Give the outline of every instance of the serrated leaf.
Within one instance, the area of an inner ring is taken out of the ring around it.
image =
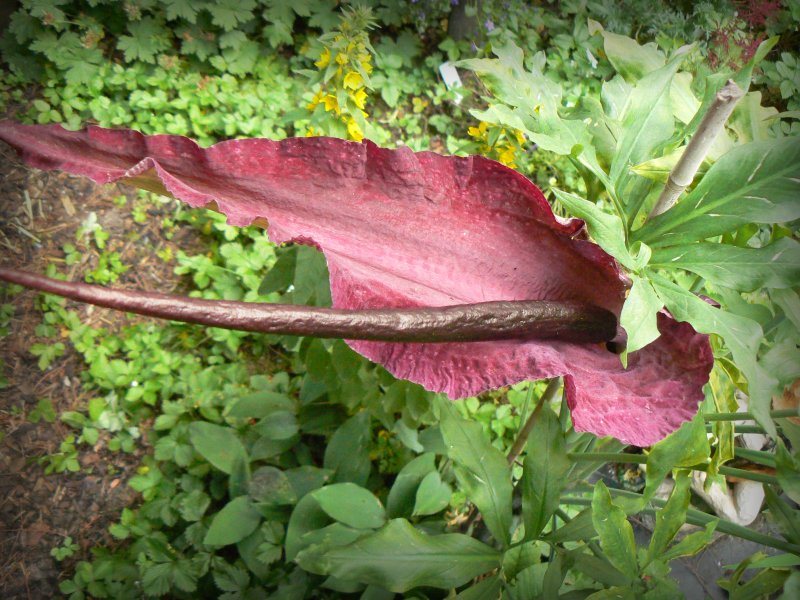
[[[456,475],[461,488],[467,496],[479,508],[487,526],[497,540],[506,545],[510,542],[512,485],[510,469],[503,454],[489,443],[485,438],[480,424],[462,418],[448,400],[439,399],[439,403],[441,418],[440,425],[449,456],[457,464]]]
[[[347,546],[321,550],[315,547],[307,548],[298,559],[305,563],[312,563],[321,571],[332,576],[378,586],[391,591],[401,593],[416,587],[423,586],[446,589],[462,585],[473,578],[499,566],[501,555],[494,549],[468,536],[460,534],[427,535],[420,532],[404,519],[394,519],[379,531],[361,538]]]
[[[660,333],[657,326],[657,315],[664,305],[649,280],[645,278],[633,275],[633,284],[622,310],[620,317],[620,324],[628,333],[626,352],[632,353],[644,347],[659,337]]]
[[[568,483],[567,475],[572,462],[566,456],[566,445],[559,418],[545,405],[538,415],[537,420],[528,437],[521,481],[523,518],[525,526],[525,540],[536,539],[544,528],[559,504],[561,492]]]
[[[206,4],[206,8],[211,14],[213,24],[223,28],[226,31],[230,31],[236,28],[240,23],[244,24],[253,18],[253,10],[256,5],[256,0],[216,0],[212,3]]]
[[[683,244],[657,249],[651,258],[651,266],[671,269],[680,268],[697,274],[714,283],[740,291],[754,291],[764,287],[781,288],[792,288],[800,283],[800,243],[788,237],[784,237],[762,248],[746,248],[720,243],[707,243]]]
[[[256,530],[261,521],[261,514],[253,507],[249,497],[241,496],[232,500],[215,515],[205,536],[203,543],[207,545],[222,546],[234,544],[242,540]]]
[[[797,137],[786,137],[762,142],[754,142],[735,148],[721,157],[709,170],[697,186],[669,210],[653,218],[633,234],[635,239],[643,241],[654,247],[670,246],[700,240],[730,231],[748,222],[763,223],[782,223],[800,218],[800,203],[796,201],[800,176],[800,142]]]
[[[123,52],[127,62],[133,62],[137,60],[154,63],[156,55],[169,47],[169,32],[160,21],[148,16],[137,22],[128,22],[128,30],[131,35],[120,36],[117,43],[117,48]]]
[[[600,544],[607,558],[619,571],[632,580],[638,577],[638,565],[636,557],[636,547],[632,527],[628,521],[624,510],[612,502],[611,495],[603,482],[599,481],[595,484],[592,502],[592,517],[594,526],[600,538]]]
[[[352,483],[339,483],[323,487],[311,493],[312,497],[317,501],[321,509],[333,519],[351,527],[362,529],[372,529],[381,527],[386,521],[385,511],[378,499],[368,490]]]
[[[182,18],[194,24],[196,21],[198,10],[197,3],[192,0],[162,0],[166,13],[167,20],[176,20]]]
[[[716,519],[709,522],[702,531],[698,531],[688,535],[670,548],[658,558],[666,562],[682,556],[692,556],[701,550],[712,541],[714,531],[719,521]]]
[[[201,455],[216,468],[225,473],[230,474],[237,459],[247,461],[247,454],[234,429],[202,421],[189,424],[189,434],[191,442],[197,452]]]

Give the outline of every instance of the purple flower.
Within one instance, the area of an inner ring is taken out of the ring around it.
[[[441,306],[499,300],[540,300],[585,302],[619,315],[628,285],[616,262],[598,246],[586,240],[581,220],[556,218],[541,191],[522,175],[486,157],[446,157],[430,152],[413,153],[409,148],[383,149],[368,141],[357,143],[332,138],[256,139],[229,140],[204,149],[186,137],[92,127],[71,133],[58,125],[30,126],[1,121],[0,138],[15,147],[29,165],[44,169],[60,169],[104,183],[120,181],[174,196],[194,206],[211,206],[227,215],[230,225],[266,225],[272,241],[311,244],[327,256],[334,307],[355,309]],[[602,344],[533,340],[437,343],[349,341],[351,347],[396,375],[456,398],[526,380],[564,376],[566,395],[576,430],[611,436],[642,447],[660,440],[695,414],[714,359],[708,339],[664,312],[658,315],[659,339],[629,357],[628,369]]]
[[[489,32],[493,31],[495,29],[495,25],[491,19],[487,19],[484,24],[485,28]]]

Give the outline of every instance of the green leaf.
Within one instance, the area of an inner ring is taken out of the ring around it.
[[[438,398],[441,420],[440,425],[447,449],[448,455],[457,465],[455,472],[461,488],[467,496],[479,509],[487,526],[497,540],[504,545],[509,545],[512,511],[512,495],[511,472],[504,455],[489,443],[480,424],[461,417],[449,400]]]
[[[245,419],[260,419],[278,411],[294,411],[294,402],[287,395],[270,391],[261,391],[256,393],[245,395],[238,398],[228,405],[225,412],[226,416]]]
[[[676,558],[684,556],[692,556],[704,548],[712,541],[714,531],[720,520],[716,519],[709,522],[702,531],[698,531],[688,535],[679,542],[671,547],[658,558],[665,563]]]
[[[645,489],[642,495],[642,502],[648,502],[654,495],[666,476],[675,468],[686,467],[708,463],[710,448],[702,415],[698,414],[693,420],[682,424],[680,428],[653,446],[647,458],[647,475]]]
[[[597,534],[594,527],[591,508],[588,507],[579,513],[567,523],[559,527],[543,538],[546,541],[553,544],[559,544],[568,541],[585,541],[594,538]]]
[[[244,24],[253,18],[253,10],[256,5],[255,0],[215,0],[215,2],[206,4],[205,6],[212,16],[212,22],[216,25],[221,27],[226,31],[230,31],[236,28],[240,23]]]
[[[612,502],[610,493],[602,481],[598,481],[595,485],[592,501],[592,517],[594,526],[599,535],[601,546],[607,558],[618,570],[633,581],[638,575],[638,566],[636,558],[636,547],[632,527],[628,521],[624,510]]]
[[[215,515],[203,541],[205,545],[223,546],[237,543],[255,531],[261,521],[261,515],[252,505],[250,500],[245,496],[241,496],[232,500]]]
[[[501,555],[494,549],[468,536],[461,534],[426,535],[420,532],[404,519],[394,519],[377,532],[363,537],[346,546],[332,548],[327,550],[311,547],[301,552],[297,560],[304,564],[312,564],[326,574],[341,578],[378,586],[393,592],[401,593],[416,587],[423,586],[446,589],[463,585],[475,577],[500,566]]]
[[[166,10],[166,16],[167,20],[173,20],[184,19],[191,23],[195,23],[198,11],[197,3],[192,0],[161,0]]]
[[[413,512],[413,516],[422,516],[436,514],[448,506],[452,494],[452,490],[448,484],[442,481],[439,472],[435,470],[426,475],[422,480],[417,490]]]
[[[248,461],[247,454],[235,430],[231,428],[202,421],[189,424],[189,434],[190,440],[196,451],[216,468],[227,474],[231,474],[236,459]]]
[[[366,483],[371,469],[369,454],[369,446],[371,435],[369,413],[362,411],[349,419],[335,431],[325,451],[324,460],[324,468],[335,470],[334,482],[351,482],[363,487]]]
[[[759,424],[773,437],[777,436],[774,423],[769,415],[772,395],[777,393],[777,380],[765,371],[756,361],[757,351],[763,337],[763,331],[760,325],[751,319],[718,309],[659,275],[651,275],[651,281],[658,294],[676,320],[689,322],[700,333],[721,335],[732,354],[736,365],[747,378],[750,400],[750,408]]]
[[[566,454],[566,444],[558,417],[546,405],[541,411],[528,437],[521,481],[523,518],[525,526],[525,540],[536,539],[544,528],[559,504],[561,492],[569,481],[567,477],[571,463]]]
[[[767,569],[762,571],[742,585],[738,586],[732,590],[730,596],[731,600],[757,600],[761,598],[769,598],[775,592],[781,590],[790,573],[788,570]]]
[[[455,596],[455,600],[497,600],[500,596],[500,592],[503,586],[503,582],[498,575],[494,575],[475,584],[459,593]]]
[[[387,513],[391,517],[411,517],[415,504],[417,490],[423,479],[430,473],[436,470],[435,453],[427,453],[415,458],[404,466],[398,474],[389,492],[386,504]]]
[[[770,516],[778,523],[781,528],[782,535],[789,541],[795,543],[800,543],[800,512],[793,508],[789,503],[784,500],[769,486],[764,486],[765,498],[766,503]]]
[[[586,221],[589,233],[594,241],[626,267],[632,271],[635,267],[635,262],[628,251],[625,241],[625,228],[619,216],[610,214],[602,210],[598,205],[573,194],[554,188],[553,192],[560,203],[566,208],[569,213]]]
[[[312,495],[308,494],[299,501],[292,513],[287,527],[285,543],[286,561],[293,561],[298,553],[309,544],[303,539],[307,534],[323,528],[331,523],[331,518],[320,507],[318,502]]]
[[[625,187],[624,183],[629,176],[631,167],[652,158],[654,150],[669,139],[673,135],[674,121],[670,101],[670,86],[675,73],[685,57],[684,52],[674,55],[666,65],[646,75],[632,89],[622,116],[622,136],[618,142],[616,151],[610,169],[610,175],[618,195],[622,195]]]
[[[666,504],[656,513],[655,526],[647,552],[645,566],[662,555],[681,527],[685,522],[690,499],[690,479],[688,471],[679,471],[675,478],[675,486]]]
[[[295,504],[298,497],[295,490],[285,472],[273,466],[261,466],[253,472],[248,485],[247,492],[253,502],[270,507],[286,506]]]
[[[634,238],[645,242],[654,247],[670,246],[700,240],[731,231],[748,222],[763,223],[782,223],[800,218],[800,204],[797,200],[797,181],[800,176],[800,140],[796,137],[787,137],[767,141],[751,143],[734,148],[713,165],[695,188],[668,211],[653,218],[634,234]]]
[[[128,22],[128,30],[131,35],[120,36],[117,43],[117,48],[123,52],[127,62],[133,62],[139,60],[150,63],[154,63],[157,54],[166,50],[170,46],[169,33],[161,21],[148,16],[137,22]]]
[[[778,439],[775,457],[776,461],[776,474],[783,490],[793,501],[800,503],[800,462],[797,457],[789,453],[782,440]]]
[[[658,45],[654,42],[643,45],[639,45],[635,40],[630,37],[606,31],[598,22],[590,20],[590,32],[599,31],[603,37],[605,53],[615,70],[623,76],[626,80],[634,82],[639,80],[646,75],[663,67],[666,61],[663,53],[658,49]]]
[[[632,353],[646,346],[660,336],[657,324],[657,315],[664,305],[649,280],[645,278],[632,275],[633,285],[623,307],[620,317],[620,324],[628,333],[626,352]]]
[[[354,528],[371,529],[381,527],[386,521],[385,511],[378,499],[369,491],[352,483],[341,483],[323,487],[310,494],[317,501],[321,509],[333,519]]]
[[[800,280],[800,243],[788,237],[784,237],[762,248],[746,248],[720,243],[707,243],[683,244],[655,250],[651,258],[651,266],[671,269],[680,268],[693,272],[714,283],[740,291],[755,291],[764,287],[779,288],[790,288],[796,286]]]

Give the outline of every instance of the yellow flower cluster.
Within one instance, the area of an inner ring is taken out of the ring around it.
[[[524,133],[517,129],[488,124],[482,120],[477,127],[470,127],[467,133],[479,143],[479,152],[496,159],[503,164],[512,168],[517,168],[516,161],[517,151],[521,149],[525,141]]]
[[[307,106],[308,111],[315,111],[321,106],[325,113],[332,113],[346,128],[348,136],[353,140],[360,141],[364,138],[364,119],[369,116],[365,109],[368,96],[369,76],[373,69],[372,62],[372,50],[366,30],[372,25],[371,15],[361,7],[344,13],[337,33],[319,38],[325,46],[315,64],[321,76],[321,82],[319,88]]]

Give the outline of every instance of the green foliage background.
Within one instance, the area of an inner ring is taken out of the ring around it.
[[[454,403],[393,377],[340,342],[260,335],[175,324],[135,324],[118,333],[88,327],[56,297],[42,296],[39,336],[49,339],[62,327],[84,360],[83,385],[96,392],[86,411],[59,415],[76,433],[40,462],[50,473],[80,470],[76,449],[109,434],[109,450],[129,453],[140,443],[143,424],[152,422],[152,453],[129,483],[141,496],[141,505],[125,510],[109,531],[121,544],[94,550],[60,586],[69,598],[207,597],[240,598],[428,598],[675,597],[668,560],[698,552],[717,531],[749,535],[690,506],[687,468],[701,465],[717,479],[734,452],[731,422],[704,424],[702,415],[644,455],[620,455],[621,443],[572,431],[566,405],[542,383],[526,383]],[[689,290],[715,294],[734,316],[768,321],[760,366],[784,365],[797,353],[796,338],[781,335],[774,319],[796,319],[796,275],[778,269],[771,280],[717,282],[702,269],[708,260],[701,247],[694,268],[673,269],[669,247],[659,249],[656,220],[641,228],[642,205],[615,212],[614,193],[629,184],[616,147],[604,147],[600,135],[579,140],[598,150],[598,164],[582,163],[571,145],[564,150],[542,138],[542,121],[514,97],[522,73],[533,74],[532,89],[555,90],[550,125],[572,131],[612,95],[615,72],[634,87],[647,73],[624,70],[613,43],[636,44],[635,56],[672,55],[686,42],[698,42],[681,67],[701,100],[711,71],[741,72],[762,40],[779,35],[778,47],[754,68],[757,98],[734,120],[758,142],[798,132],[791,113],[800,107],[795,28],[800,8],[792,1],[763,23],[748,22],[727,3],[562,2],[555,6],[516,1],[465,3],[477,26],[467,40],[448,37],[445,22],[456,8],[447,0],[372,0],[372,64],[365,135],[381,144],[403,143],[418,150],[437,146],[450,153],[483,153],[513,164],[556,196],[564,211],[585,218],[595,239],[635,274],[633,309],[646,316]],[[0,44],[8,68],[0,83],[0,102],[19,119],[77,128],[88,122],[190,136],[205,145],[236,136],[279,138],[315,132],[345,136],[341,123],[326,109],[308,110],[316,85],[328,81],[314,65],[335,34],[347,31],[348,13],[329,0],[228,0],[213,2],[178,0],[23,0]],[[309,247],[273,247],[262,230],[227,227],[222,216],[184,209],[142,192],[132,207],[134,220],[145,219],[148,206],[170,206],[161,231],[168,237],[179,227],[193,227],[206,243],[207,253],[164,255],[198,298],[329,305],[326,263]],[[766,497],[769,514],[786,530],[785,539],[757,539],[789,553],[783,563],[749,562],[724,584],[739,598],[799,585],[791,556],[798,553],[797,461],[782,444],[797,448],[798,431],[783,421],[777,454],[759,457],[780,466]],[[717,362],[702,413],[735,412],[734,391],[754,385],[757,350],[721,328],[715,340]],[[89,218],[64,252],[67,265],[91,245],[105,258],[86,280],[111,284],[127,267],[105,247],[106,232]],[[734,249],[797,241],[791,225],[746,216],[740,227],[714,234]],[[647,482],[634,491],[586,485],[591,473],[612,458],[648,463]],[[658,510],[650,546],[637,549],[626,514]],[[448,59],[479,74],[458,91],[446,89],[436,71]],[[655,142],[632,163],[652,187],[671,165],[647,155]],[[509,465],[506,458],[522,425],[538,410],[523,459]],[[43,370],[65,350],[58,342],[31,346]],[[654,500],[654,490],[674,468],[675,488],[667,502]],[[616,178],[619,188],[603,188],[586,170]],[[675,536],[684,521],[704,527],[679,541]],[[745,567],[762,567],[750,584],[739,581]],[[44,403],[34,418],[56,418]],[[749,127],[752,114],[772,119]],[[0,327],[11,317],[4,304]],[[719,36],[731,41],[723,53]]]

